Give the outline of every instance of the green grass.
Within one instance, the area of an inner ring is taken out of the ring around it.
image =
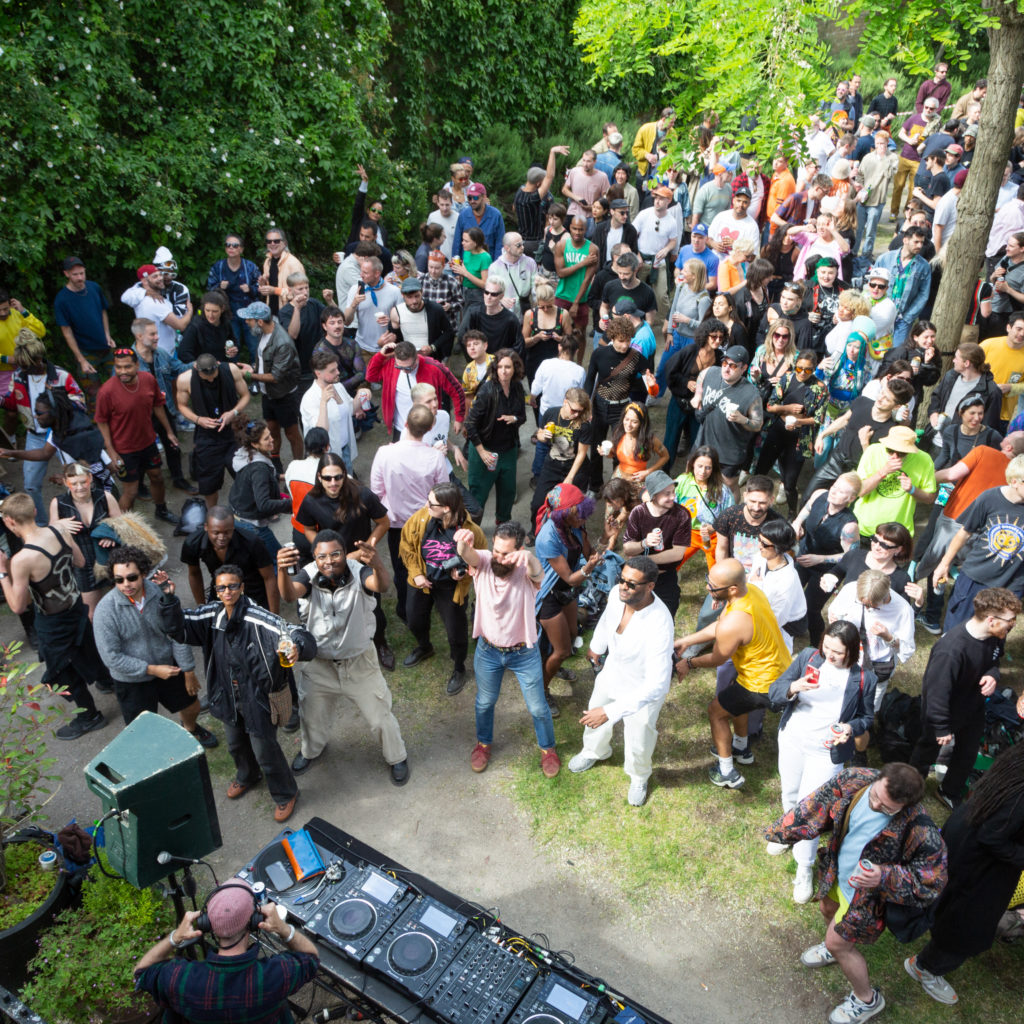
[[[804,946],[820,941],[824,930],[816,903],[798,907],[790,898],[795,866],[792,856],[768,857],[761,831],[781,814],[776,745],[777,715],[768,714],[763,741],[755,746],[756,764],[741,768],[748,782],[741,791],[716,790],[707,779],[711,742],[705,709],[715,689],[714,672],[704,670],[674,684],[661,713],[649,801],[638,810],[625,803],[628,780],[622,770],[621,729],[613,746],[613,757],[580,776],[564,770],[553,782],[542,778],[533,757],[524,753],[514,764],[507,789],[538,843],[592,881],[617,890],[640,910],[664,900],[680,899],[758,928],[774,956],[796,958]],[[881,986],[889,1005],[884,1019],[894,1022],[958,1021],[967,1024],[1007,1024],[1020,1018],[1017,984],[1024,959],[1024,944],[999,946],[963,966],[950,979],[962,997],[959,1007],[941,1007],[904,973],[902,959],[924,946],[924,939],[904,947],[888,936],[866,951],[874,984]],[[582,728],[577,721],[589,698],[592,677],[582,656],[566,663],[579,674],[577,683],[554,682],[563,710],[555,731],[564,762],[580,748]],[[935,638],[919,630],[916,656],[896,673],[893,684],[910,693],[920,692],[920,678]],[[703,566],[684,569],[678,629],[688,626],[696,616],[703,585]],[[838,970],[814,972],[824,993],[838,1002],[848,989]],[[1024,643],[1019,637],[1009,645],[1012,660],[1003,683],[1020,688]],[[930,782],[925,806],[940,824],[948,813],[934,796],[934,782]],[[871,763],[879,766],[877,751],[870,751]]]

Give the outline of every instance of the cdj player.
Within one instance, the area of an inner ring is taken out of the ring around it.
[[[588,991],[552,975],[536,979],[513,1015],[509,1019],[508,1024],[599,1024],[605,1014],[601,1006],[602,996],[596,991]]]
[[[441,1019],[456,1024],[504,1024],[539,971],[532,964],[480,934],[474,933],[426,996],[425,1003],[429,1011]]]
[[[431,897],[420,896],[397,923],[377,943],[364,960],[365,965],[390,979],[416,998],[421,999],[434,987],[474,931],[467,919]]]
[[[354,869],[347,875],[343,884],[335,887],[320,901],[315,914],[306,922],[308,928],[317,938],[325,941],[357,962],[361,962],[366,955],[414,900],[406,885],[371,866],[360,869]]]
[[[285,907],[292,919],[306,925],[315,913],[317,904],[344,882],[356,869],[336,854],[319,845],[314,846],[326,869],[296,882],[295,869],[289,858],[285,842],[298,834],[287,828],[262,850],[236,875],[253,885],[262,883],[265,887],[267,895],[272,901]]]

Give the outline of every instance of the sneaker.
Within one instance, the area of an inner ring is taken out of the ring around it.
[[[744,765],[752,765],[755,760],[753,752],[749,745],[743,751],[735,746],[732,747],[732,756],[735,762]],[[717,759],[719,755],[716,749],[712,748],[709,753],[713,758]]]
[[[273,816],[276,823],[282,823],[288,820],[293,813],[298,794],[297,794],[284,804],[276,804]]]
[[[592,758],[581,752],[574,756],[568,764],[569,770],[574,773],[581,773],[590,769],[598,763],[598,759]]]
[[[937,791],[937,798],[951,811],[955,809],[956,805],[952,798],[945,793],[940,787]]]
[[[542,773],[548,778],[553,778],[558,775],[561,768],[561,761],[554,748],[542,750],[540,762]]]
[[[709,769],[708,773],[710,781],[717,787],[726,787],[732,789],[737,789],[742,787],[745,782],[745,778],[734,767],[727,775],[723,775],[717,762]]]
[[[800,957],[800,961],[803,966],[815,968],[830,965],[836,962],[834,956],[827,949],[824,941],[805,950]]]
[[[796,874],[793,885],[793,899],[798,904],[807,904],[811,899],[814,891],[813,868],[809,865],[799,865]]]
[[[938,636],[943,632],[941,626],[930,621],[922,615],[916,616],[916,622],[924,628],[929,633]]]
[[[205,749],[213,749],[219,746],[219,740],[214,734],[204,727],[197,724],[191,734]]]
[[[766,853],[770,856],[780,856],[789,852],[793,848],[789,845],[770,841],[766,843]]]
[[[633,780],[630,785],[627,797],[628,802],[631,806],[638,807],[643,805],[647,798],[647,781],[637,781]]]
[[[832,1011],[828,1018],[829,1024],[849,1024],[867,1020],[882,1012],[886,1006],[884,998],[878,989],[873,989],[873,1000],[868,1003],[863,1002],[852,993]]]
[[[848,765],[852,767],[868,767],[867,752],[856,750],[848,761]]]
[[[547,699],[548,708],[552,719],[556,719],[560,717],[560,708],[553,698],[549,696]]]
[[[563,667],[558,669],[557,674],[556,672],[558,678],[572,683],[577,681],[577,675],[573,670]]]
[[[475,773],[480,773],[486,770],[491,756],[491,747],[478,742],[472,751],[470,761],[471,768]]]
[[[155,517],[159,519],[172,524],[176,524],[180,523],[180,517],[174,513],[170,511],[166,505],[157,505],[154,512]]]
[[[56,731],[55,736],[61,740],[74,740],[89,732],[103,727],[107,722],[105,716],[98,710],[91,714],[79,713],[69,722]]]
[[[920,982],[925,991],[935,1000],[946,1005],[955,1005],[958,1001],[958,996],[950,984],[941,976],[937,976],[918,966],[916,955],[907,958],[904,962],[905,969],[910,976]]]

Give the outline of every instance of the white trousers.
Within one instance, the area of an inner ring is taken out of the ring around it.
[[[624,758],[624,770],[631,780],[639,783],[646,782],[652,771],[652,758],[658,735],[656,726],[664,698],[644,706],[634,713],[623,718]],[[582,753],[588,757],[600,760],[610,757],[613,723],[606,722],[597,728],[584,728]],[[603,671],[598,674],[588,708],[603,706],[610,702],[611,694]]]
[[[786,734],[783,730],[778,737],[778,760],[783,810],[787,812],[803,799],[839,772],[843,766],[832,762],[829,749],[822,746],[820,754],[806,752],[802,740],[788,741]],[[792,848],[797,865],[814,866],[818,844],[818,839],[800,841]]]
[[[319,756],[329,740],[339,697],[344,697],[353,702],[366,720],[376,738],[381,742],[384,760],[391,765],[405,761],[407,754],[398,723],[392,712],[392,696],[379,667],[375,648],[371,644],[363,653],[337,662],[317,657],[302,665],[302,672],[297,675],[301,717],[301,749],[303,756],[310,759]]]

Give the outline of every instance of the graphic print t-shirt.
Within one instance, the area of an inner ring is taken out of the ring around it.
[[[972,536],[961,568],[971,579],[985,587],[1006,587],[1012,589],[1024,578],[1024,505],[1010,502],[998,487],[982,493],[956,521]]]

